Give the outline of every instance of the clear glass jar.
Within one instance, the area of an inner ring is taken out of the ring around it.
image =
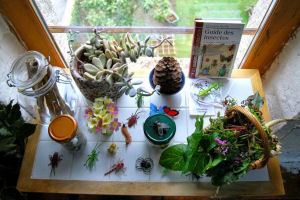
[[[74,116],[76,106],[78,103],[78,99],[75,91],[72,85],[72,80],[69,75],[64,72],[64,70],[58,67],[52,67],[45,57],[37,51],[28,51],[17,58],[12,65],[10,72],[7,74],[8,78],[7,83],[10,87],[17,87],[20,95],[18,95],[18,102],[23,110],[26,110],[27,116],[37,121],[37,123],[45,124],[49,124],[53,117],[63,114],[68,114]]]
[[[86,140],[82,133],[77,129],[77,122],[72,116],[64,114],[58,116],[53,119],[49,125],[48,130],[49,136],[55,141],[61,144],[67,148],[67,149],[72,151],[76,151],[80,150],[82,146],[86,144]]]

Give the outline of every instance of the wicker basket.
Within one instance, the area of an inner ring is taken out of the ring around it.
[[[122,86],[118,86],[114,85],[110,86],[108,82],[104,80],[100,81],[98,81],[88,80],[83,77],[84,70],[82,65],[78,60],[77,58],[81,58],[84,49],[85,48],[81,47],[76,50],[75,55],[77,56],[74,56],[71,62],[70,69],[72,76],[75,82],[82,93],[86,98],[92,101],[94,101],[95,98],[102,97],[106,96],[115,100],[123,95],[119,91],[121,87]]]
[[[261,124],[257,118],[246,108],[241,106],[233,106],[226,110],[225,114],[225,118],[230,119],[232,118],[238,113],[242,114],[255,126],[259,133],[263,142],[264,154],[264,156],[258,160],[257,160],[254,162],[252,164],[248,169],[248,170],[261,168],[265,166],[267,163],[270,156],[270,148],[268,138],[268,136],[264,130],[263,126]],[[210,126],[206,126],[208,127],[204,128],[204,133],[208,133]]]

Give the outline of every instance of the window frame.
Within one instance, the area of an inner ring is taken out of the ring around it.
[[[268,69],[289,38],[300,24],[300,5],[298,0],[276,0],[273,7],[264,23],[261,24],[259,28],[259,33],[257,33],[246,53],[240,66],[241,69],[258,69],[261,75]],[[29,50],[34,50],[39,51],[45,55],[51,56],[51,63],[56,66],[65,67],[67,66],[65,61],[52,37],[50,32],[65,32],[71,27],[62,27],[54,26],[49,28],[45,26],[44,22],[38,14],[39,11],[35,9],[31,0],[24,0],[20,1],[12,0],[0,0],[0,11],[11,25]],[[132,27],[98,27],[98,30],[107,30],[104,32],[115,32],[121,29],[126,32],[126,31],[131,30],[130,32],[148,32],[159,31],[151,27],[134,28]],[[170,28],[166,29],[159,27],[160,31],[178,33],[191,33],[192,29],[189,27]],[[245,29],[244,34],[252,34],[256,33],[256,30],[250,29]],[[79,29],[86,30],[87,32],[91,31],[91,28],[87,27],[76,27]]]

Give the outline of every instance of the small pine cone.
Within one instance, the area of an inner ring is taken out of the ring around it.
[[[161,86],[160,92],[168,94],[171,94],[177,92],[180,88],[182,81],[182,70],[179,64],[175,58],[171,57],[163,57],[158,63],[155,68],[153,79],[154,86],[159,85]]]

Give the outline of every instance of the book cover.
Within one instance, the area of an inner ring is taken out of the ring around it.
[[[214,20],[196,19],[195,22],[194,32],[190,65],[189,72],[189,78],[195,78],[204,76],[211,77],[226,78],[230,77],[233,67],[234,62],[243,31],[244,25],[241,20],[229,20],[223,19]]]

